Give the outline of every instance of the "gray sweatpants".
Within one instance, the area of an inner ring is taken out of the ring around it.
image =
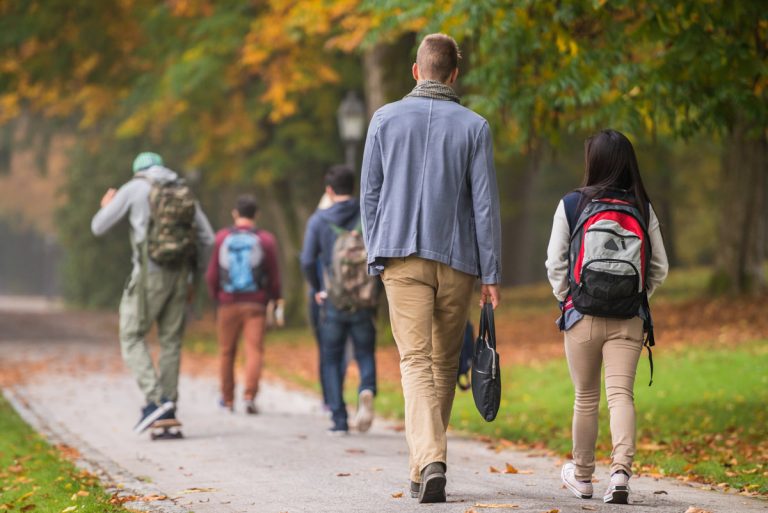
[[[160,403],[161,399],[176,401],[178,396],[178,385],[181,345],[185,322],[185,311],[188,286],[187,279],[189,272],[160,269],[147,273],[145,290],[146,318],[142,323],[139,277],[133,276],[123,293],[119,309],[120,325],[120,341],[123,360],[137,380],[138,384],[148,403],[152,402]],[[160,352],[157,370],[153,363],[145,337],[153,322],[157,322]]]

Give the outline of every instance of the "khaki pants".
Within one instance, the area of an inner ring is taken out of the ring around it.
[[[601,379],[601,365],[605,365],[605,386],[610,418],[610,426],[613,449],[612,454],[611,473],[622,470],[631,476],[631,467],[635,451],[635,414],[633,390],[638,360],[642,351],[643,321],[638,317],[626,320],[591,316],[587,315],[565,333],[565,350],[571,376],[575,389],[575,398],[572,431],[573,435],[573,457],[576,468],[575,477],[580,480],[591,480],[595,467],[595,446],[597,437]]]
[[[119,309],[119,332],[122,356],[124,361],[134,375],[148,403],[152,402],[159,403],[161,399],[177,401],[181,345],[185,322],[185,311],[188,287],[187,278],[189,272],[160,269],[146,275],[145,299],[146,319],[142,319],[139,279],[138,275],[132,278],[123,293]],[[157,322],[160,350],[157,371],[153,363],[145,337],[154,321]]]
[[[415,257],[388,259],[382,277],[389,304],[391,325],[400,355],[400,365],[405,403],[405,432],[409,449],[410,479],[420,483],[420,471],[430,463],[447,461],[447,443],[446,434],[455,392],[459,358],[475,277],[458,271],[440,263]]]
[[[227,406],[232,405],[234,400],[234,366],[239,336],[243,336],[246,361],[246,372],[244,398],[248,400],[254,399],[258,391],[263,362],[263,341],[265,329],[265,306],[259,303],[244,302],[219,305],[217,316],[217,330],[220,353],[220,379],[222,399]]]

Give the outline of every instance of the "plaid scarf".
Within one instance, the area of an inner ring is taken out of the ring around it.
[[[460,104],[460,98],[451,87],[438,81],[430,80],[426,80],[418,83],[413,89],[405,98],[412,97],[424,97],[433,99],[453,101]]]

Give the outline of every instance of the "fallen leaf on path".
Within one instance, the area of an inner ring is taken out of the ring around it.
[[[552,509],[545,512],[543,513],[560,513],[560,510],[558,509]]]
[[[596,511],[598,509],[594,506],[586,505],[581,507],[582,510],[592,511]]]
[[[705,510],[701,508],[691,506],[684,512],[687,513],[712,513],[707,510]]]
[[[191,494],[196,493],[200,493],[213,492],[218,491],[214,488],[208,488],[192,487],[178,492],[179,495]]]
[[[653,492],[653,493],[657,495],[668,495],[668,492],[664,490],[657,490]]]
[[[168,499],[167,495],[153,494],[142,497],[141,500],[144,502],[150,502],[164,500]]]
[[[347,477],[352,475],[349,473],[337,473],[336,476],[339,477]]]
[[[397,493],[393,493],[390,495],[394,498],[402,498],[403,496],[403,492],[395,492]]]
[[[515,504],[507,504],[485,503],[477,503],[473,506],[476,508],[500,509],[512,509],[519,508],[519,505]]]
[[[517,474],[518,472],[518,470],[512,465],[508,463],[506,463],[505,474]]]
[[[489,472],[492,473],[500,473],[500,471],[496,468],[492,466],[489,467]]]

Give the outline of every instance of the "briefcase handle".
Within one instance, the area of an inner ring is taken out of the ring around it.
[[[482,308],[480,324],[480,335],[486,342],[489,347],[495,350],[496,348],[494,313],[493,307],[491,302],[486,302]]]

